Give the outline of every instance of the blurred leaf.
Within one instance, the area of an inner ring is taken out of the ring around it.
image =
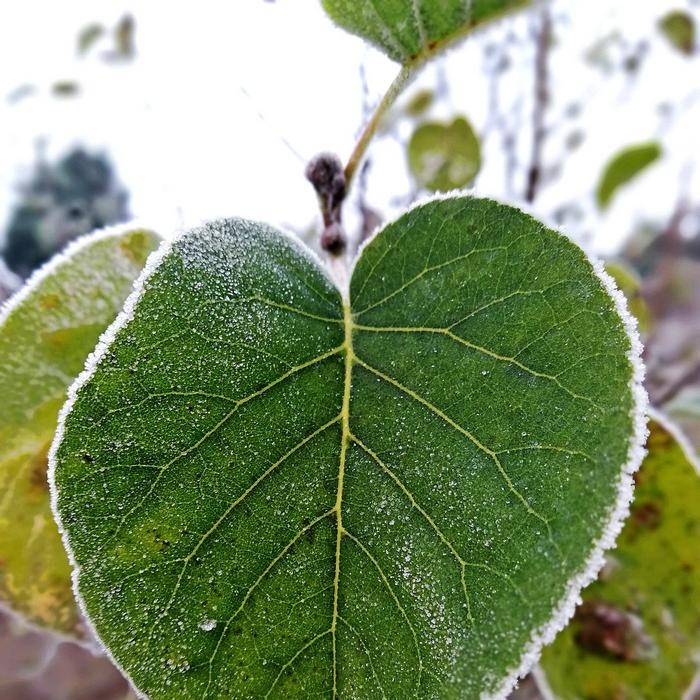
[[[65,80],[67,81],[58,81],[53,84],[51,89],[54,96],[59,97],[73,97],[78,95],[80,91],[79,85],[74,81]]]
[[[695,675],[700,643],[700,521],[700,479],[695,462],[675,433],[676,429],[657,418],[650,422],[649,451],[636,478],[636,494],[630,517],[598,581],[583,592],[583,601],[572,622],[543,653],[541,663],[554,693],[563,700],[606,700],[621,698],[628,700],[679,700]]]
[[[695,47],[696,35],[696,31],[694,19],[687,11],[679,10],[674,10],[667,13],[659,22],[659,28],[661,32],[676,50],[683,54],[688,56],[693,54]]]
[[[121,18],[114,31],[115,44],[117,55],[122,58],[133,58],[135,51],[135,21],[131,15],[127,14]]]
[[[619,152],[608,162],[598,185],[596,195],[598,204],[603,210],[609,205],[618,188],[628,183],[654,162],[659,159],[662,154],[661,146],[655,142],[648,142],[627,147]]]
[[[78,46],[78,55],[85,55],[100,37],[104,35],[105,29],[101,24],[95,23],[91,23],[83,28],[79,33],[77,42]]]
[[[426,0],[418,3],[413,0],[393,0],[389,2],[378,2],[374,0],[321,0],[326,11],[337,24],[348,31],[361,37],[378,48],[394,60],[405,65],[420,63],[455,41],[471,33],[475,28],[501,17],[511,11],[531,4],[532,0]]]
[[[469,122],[464,117],[458,117],[451,123],[427,122],[419,126],[412,135],[408,147],[408,158],[411,172],[419,185],[432,191],[447,191],[464,187],[473,182],[481,166],[480,143]]]
[[[64,401],[67,387],[82,369],[86,358],[102,332],[115,317],[149,254],[157,245],[157,236],[147,231],[122,229],[85,238],[47,268],[37,273],[8,305],[0,317],[0,463],[0,599],[31,622],[69,634],[76,634],[80,617],[73,599],[69,564],[50,509],[47,476],[47,454],[56,427],[58,410]]]
[[[642,333],[647,333],[649,329],[651,320],[651,315],[647,305],[641,294],[641,279],[635,270],[627,264],[619,260],[605,262],[605,269],[614,280],[627,299],[630,311],[638,321],[639,329]]]
[[[432,105],[435,99],[435,94],[433,90],[427,89],[421,89],[412,95],[405,106],[405,113],[409,116],[414,117],[418,117],[424,114]]]

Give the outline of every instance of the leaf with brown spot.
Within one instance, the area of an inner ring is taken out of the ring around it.
[[[614,697],[629,700],[678,700],[689,686],[697,670],[697,659],[700,652],[700,550],[700,480],[693,456],[675,428],[659,420],[651,420],[647,446],[648,454],[637,476],[636,496],[629,518],[603,576],[583,593],[584,602],[574,620],[544,652],[541,663],[554,693],[562,700],[609,700]]]

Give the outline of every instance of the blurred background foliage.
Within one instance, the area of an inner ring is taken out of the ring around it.
[[[648,389],[652,404],[679,424],[692,445],[679,446],[674,432],[657,425],[652,467],[642,466],[644,504],[636,504],[631,527],[651,530],[644,548],[664,537],[669,483],[658,487],[656,469],[661,462],[685,469],[686,492],[698,486],[693,448],[700,449],[700,158],[700,2],[696,0],[613,0],[605,7],[573,0],[553,0],[481,33],[425,71],[384,120],[347,206],[347,222],[357,246],[383,221],[426,194],[464,187],[523,206],[606,259],[606,267],[628,298],[644,339]],[[224,19],[195,8],[136,8],[96,17],[86,4],[54,28],[70,58],[54,70],[24,72],[22,62],[12,64],[0,113],[7,115],[5,140],[20,144],[2,161],[0,299],[10,296],[28,275],[79,234],[138,215],[167,221],[161,231],[208,216],[243,214],[284,224],[315,246],[319,229],[315,199],[301,172],[312,154],[327,147],[345,153],[394,69],[372,50],[335,32],[314,0],[259,2],[245,9],[235,4],[232,30],[255,36],[258,21],[280,45],[292,16],[308,17],[308,46],[290,52],[290,65],[268,72],[262,66],[272,49],[262,39],[245,66],[222,53],[198,53],[178,31],[196,32],[200,47],[221,41]],[[625,639],[641,644],[658,625],[673,629],[674,607],[700,608],[700,601],[690,596],[700,557],[696,501],[687,498],[678,507],[688,516],[676,561],[666,563],[677,585],[671,593],[645,579],[645,563],[628,551],[638,532],[623,534],[625,550],[614,555],[576,617],[587,633],[570,629],[556,642],[578,656],[570,674],[550,665],[558,696],[587,700],[639,700],[680,697],[673,683],[611,688],[603,683],[586,682],[585,673],[598,677],[607,662],[618,674],[652,678],[660,666],[658,645],[625,654]],[[8,612],[0,614],[0,700],[125,699],[128,686],[104,656],[45,631],[30,629]],[[700,614],[689,614],[681,643],[695,668],[700,662]],[[549,697],[553,689],[529,677],[514,695],[521,700]],[[604,583],[622,556],[634,575],[624,585]],[[634,602],[646,585],[652,597],[652,620]],[[697,682],[684,690],[684,700],[700,698]],[[654,554],[654,570],[664,566],[669,551]],[[217,82],[206,83],[216,67]]]

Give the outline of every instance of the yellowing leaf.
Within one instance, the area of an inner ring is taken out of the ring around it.
[[[700,541],[700,475],[690,448],[669,423],[659,418],[651,421],[647,455],[638,473],[635,498],[630,517],[599,579],[584,592],[583,603],[571,624],[543,654],[541,665],[554,692],[562,700],[609,700],[614,697],[629,700],[679,700],[697,671],[697,659],[700,652]]]
[[[47,476],[47,453],[56,428],[58,411],[65,398],[66,389],[78,374],[100,335],[115,317],[148,255],[158,243],[154,234],[126,226],[84,237],[35,274],[8,304],[0,317],[0,518],[0,599],[31,622],[68,634],[78,634],[79,615],[72,596],[69,564],[50,510]]]

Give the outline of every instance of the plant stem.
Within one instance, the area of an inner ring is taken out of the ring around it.
[[[389,87],[369,120],[365,126],[345,167],[344,171],[346,182],[346,190],[349,191],[351,183],[378,128],[383,118],[415,74],[416,70],[416,65],[412,63],[403,66],[394,80]]]

